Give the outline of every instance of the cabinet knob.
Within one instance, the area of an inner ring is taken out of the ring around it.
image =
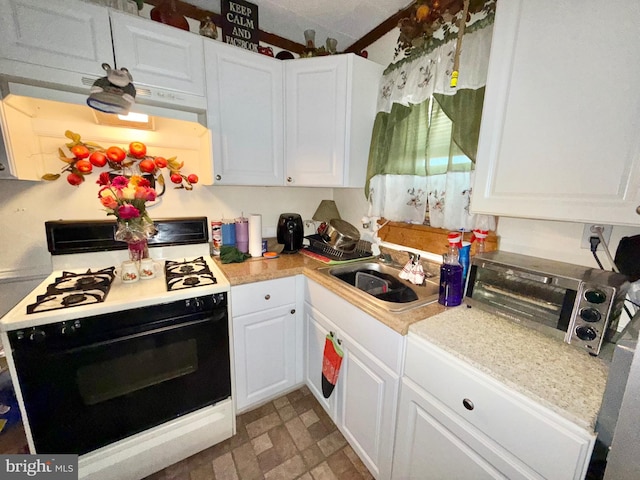
[[[468,410],[471,411],[474,409],[474,405],[472,401],[466,398],[462,401],[464,407]]]
[[[639,205],[636,209],[636,213],[640,215],[640,207]]]
[[[296,312],[296,310],[295,309],[291,309],[290,312],[291,314],[295,314]]]
[[[269,300],[271,298],[269,294],[266,294],[264,298],[266,299],[264,300]]]
[[[222,176],[221,178],[221,175],[216,175],[216,180],[221,180]]]
[[[288,183],[292,183],[293,182],[293,178],[291,177],[287,177],[287,181]]]

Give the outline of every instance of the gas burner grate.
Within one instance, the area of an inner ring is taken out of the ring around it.
[[[216,284],[217,280],[211,271],[203,256],[190,260],[185,260],[181,262],[168,260],[165,263],[165,275],[167,291],[172,291],[187,288],[204,286]]]
[[[64,308],[104,302],[115,277],[115,267],[109,267],[95,271],[88,270],[84,273],[79,273],[63,271],[60,277],[55,278],[54,283],[47,286],[44,294],[36,296],[36,301],[26,307],[27,314],[37,313]]]

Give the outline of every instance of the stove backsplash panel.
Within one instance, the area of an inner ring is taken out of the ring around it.
[[[48,248],[49,252],[53,255],[62,255],[80,253],[100,252],[127,249],[126,243],[114,239],[117,223],[110,220],[101,220],[71,221],[59,220],[45,222],[45,226]],[[155,247],[208,243],[208,226],[207,217],[187,217],[183,218],[153,219],[158,233],[148,241],[149,245]]]

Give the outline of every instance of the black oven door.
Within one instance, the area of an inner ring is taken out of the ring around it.
[[[185,301],[83,319],[73,335],[64,336],[51,330],[37,343],[24,336],[20,341],[11,334],[14,359],[31,431],[37,453],[68,453],[83,454],[188,413],[230,397],[231,393],[227,305],[209,309],[209,298],[196,302],[198,312],[185,312]],[[118,326],[104,332],[101,327],[106,321]],[[144,324],[140,325],[136,318],[145,318]]]

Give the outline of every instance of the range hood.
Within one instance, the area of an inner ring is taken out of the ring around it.
[[[83,140],[97,143],[106,148],[112,145],[126,146],[133,141],[140,141],[146,144],[151,155],[168,157],[177,156],[179,160],[185,162],[185,168],[198,174],[201,184],[213,184],[211,134],[206,125],[206,112],[199,102],[186,102],[182,105],[169,95],[166,103],[145,99],[145,89],[139,89],[132,112],[147,114],[153,117],[153,130],[144,130],[101,124],[97,111],[87,106],[86,101],[92,79],[87,79],[88,85],[75,89],[58,84],[8,77],[0,77],[0,126],[6,152],[5,169],[15,178],[25,180],[40,180],[45,173],[59,173],[64,165],[58,158],[58,148],[63,148],[67,140],[64,134],[67,129],[80,134]]]

